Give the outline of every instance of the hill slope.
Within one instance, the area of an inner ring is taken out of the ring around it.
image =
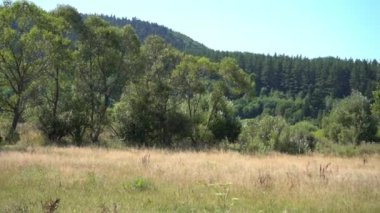
[[[204,45],[196,41],[185,35],[158,24],[140,20],[136,18],[129,19],[125,18],[118,18],[114,16],[100,15],[100,17],[108,22],[113,25],[121,27],[129,24],[134,28],[136,33],[142,42],[147,36],[152,35],[158,35],[163,38],[166,42],[171,44],[171,45],[180,50],[187,53],[197,55],[203,55],[212,50]]]

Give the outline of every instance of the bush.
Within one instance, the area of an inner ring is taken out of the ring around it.
[[[309,152],[314,151],[316,147],[317,141],[313,133],[317,130],[317,127],[310,123],[311,122],[303,121],[284,129],[284,131],[282,131],[280,139],[275,148],[277,151],[284,152],[291,154],[301,154]]]
[[[209,127],[214,136],[216,140],[220,141],[226,138],[227,138],[229,142],[235,142],[238,138],[239,135],[241,131],[241,124],[238,118],[231,116],[225,117],[218,117],[211,122]]]
[[[66,119],[61,117],[56,117],[49,115],[43,115],[45,116],[40,116],[39,121],[39,128],[42,132],[49,140],[50,141],[58,142],[59,143],[63,137],[67,136],[70,132],[70,128],[68,123]]]
[[[241,149],[246,152],[268,152],[274,149],[275,145],[279,142],[280,136],[284,128],[286,128],[288,125],[285,120],[281,117],[275,117],[266,115],[258,119],[249,120],[244,127],[239,139],[242,145]]]
[[[82,112],[74,111],[70,112],[63,112],[58,115],[54,116],[47,112],[43,115],[39,115],[39,122],[38,127],[46,138],[48,139],[48,143],[66,144],[68,142],[62,139],[70,135],[72,138],[72,143],[80,147],[84,143],[83,139],[85,131],[88,126],[88,120],[86,116]]]

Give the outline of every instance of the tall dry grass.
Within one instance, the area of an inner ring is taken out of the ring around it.
[[[77,203],[85,203],[80,196],[93,197],[92,202],[101,202],[93,208],[89,206],[76,206],[77,209],[85,211],[112,209],[114,204],[121,211],[125,210],[154,211],[158,210],[169,211],[177,210],[190,211],[261,211],[315,211],[313,210],[355,212],[359,211],[370,212],[380,210],[380,159],[378,155],[351,158],[325,157],[320,155],[306,156],[292,156],[280,154],[272,154],[265,156],[252,156],[231,152],[216,151],[202,152],[175,152],[164,150],[144,149],[112,150],[93,148],[60,148],[54,147],[46,148],[34,147],[25,152],[0,152],[0,200],[0,208],[11,209],[17,207],[17,196],[24,197],[20,200],[33,208],[39,208],[37,203],[28,204],[28,200],[38,194],[42,202],[55,198],[61,198],[60,209],[70,212]],[[128,187],[138,177],[154,186],[148,193],[130,191]],[[24,195],[16,189],[23,185],[32,195]],[[97,189],[87,191],[86,184]],[[46,183],[48,187],[41,186],[41,181]],[[46,192],[37,190],[42,187]],[[125,198],[130,196],[133,202]],[[71,193],[75,197],[67,196]],[[90,184],[90,178],[94,183]]]

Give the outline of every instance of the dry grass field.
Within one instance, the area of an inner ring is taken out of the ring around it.
[[[150,149],[144,150],[131,149],[121,150],[111,150],[95,148],[75,148],[40,147],[29,148],[25,151],[0,151],[0,212],[7,212],[168,212],[380,212],[380,156],[376,155],[348,158],[315,156],[292,156],[273,153],[265,156],[242,155],[234,152],[213,151],[205,152],[191,152],[159,150]]]

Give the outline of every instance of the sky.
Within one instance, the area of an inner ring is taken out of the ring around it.
[[[96,0],[31,0],[37,5],[47,11],[53,10],[58,4],[70,5],[74,7],[81,13],[92,13],[112,15],[130,18],[135,17],[141,20],[152,22],[163,25],[186,35],[210,48],[218,50],[239,51],[268,54],[284,54],[292,56],[300,56],[312,58],[319,57],[333,57],[376,60],[380,60],[380,0],[241,0]]]

